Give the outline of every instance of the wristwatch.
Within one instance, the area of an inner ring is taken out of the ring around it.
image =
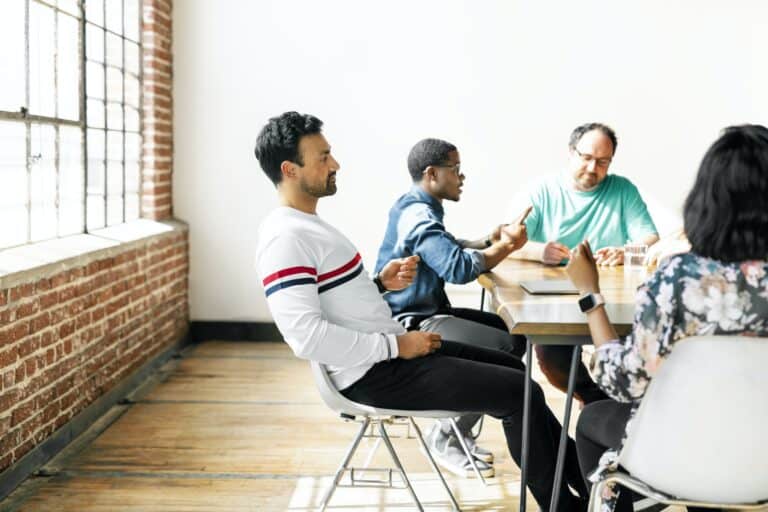
[[[376,285],[379,292],[381,294],[387,293],[389,290],[386,289],[382,282],[378,273],[373,276],[372,282]]]
[[[588,293],[579,297],[578,302],[580,309],[583,313],[587,313],[595,309],[601,305],[605,304],[605,301],[603,297],[600,293]]]

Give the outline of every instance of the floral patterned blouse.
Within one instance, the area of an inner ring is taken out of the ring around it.
[[[612,398],[619,402],[633,402],[632,417],[636,411],[648,385],[663,361],[672,351],[676,342],[685,337],[701,335],[723,335],[768,336],[768,261],[749,261],[738,263],[725,263],[692,253],[672,256],[642,285],[638,288],[633,330],[626,338],[601,345],[595,352],[593,374],[598,385]],[[607,470],[616,468],[620,449],[607,451],[602,457],[598,469],[589,476],[594,483]],[[618,493],[610,488],[603,511],[613,510]]]

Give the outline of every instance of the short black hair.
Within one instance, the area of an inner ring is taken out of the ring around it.
[[[434,165],[439,165],[447,163],[449,159],[449,153],[457,150],[456,146],[446,141],[438,139],[428,138],[420,141],[413,146],[408,156],[407,162],[409,172],[414,182],[418,182],[422,180],[424,168]]]
[[[263,171],[276,186],[282,181],[281,165],[283,161],[290,161],[302,166],[304,165],[299,154],[299,144],[301,137],[321,133],[323,122],[314,116],[307,114],[300,114],[294,111],[290,111],[269,119],[258,135],[255,146],[254,153]]]
[[[684,227],[693,251],[701,255],[726,262],[768,259],[768,132],[767,128],[758,124],[727,127],[705,154],[699,168],[695,182],[684,204]]]
[[[583,124],[575,128],[570,135],[569,144],[569,149],[575,150],[576,146],[584,134],[593,130],[598,130],[600,131],[611,140],[613,148],[613,155],[615,155],[618,141],[614,130],[610,127],[602,123],[594,122]]]

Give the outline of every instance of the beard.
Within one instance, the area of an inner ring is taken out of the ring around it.
[[[328,175],[325,183],[321,184],[311,184],[304,180],[300,181],[301,190],[310,196],[318,198],[336,194],[337,188],[335,181],[335,172]]]

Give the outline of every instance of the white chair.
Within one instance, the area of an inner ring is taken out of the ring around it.
[[[768,506],[768,350],[768,338],[733,336],[703,336],[689,338],[678,342],[653,379],[631,424],[627,439],[619,458],[620,470],[608,474],[592,488],[589,511],[597,512],[601,509],[603,489],[610,483],[617,483],[664,504],[737,509],[755,509]]]
[[[361,423],[361,427],[350,445],[334,478],[320,505],[320,511],[324,511],[337,487],[394,487],[392,480],[393,471],[400,475],[401,480],[410,493],[419,511],[423,508],[396,453],[386,429],[386,425],[392,425],[399,419],[407,419],[414,430],[423,450],[451,500],[454,510],[460,510],[457,502],[435,462],[423,438],[420,430],[413,417],[441,419],[449,419],[465,452],[469,455],[469,450],[465,443],[453,418],[461,414],[454,411],[415,410],[399,410],[374,407],[354,402],[342,395],[335,387],[322,364],[311,361],[311,368],[314,380],[321,397],[328,407],[340,414],[342,418],[348,421],[357,421]],[[368,437],[374,437],[384,442],[395,464],[395,468],[378,469],[349,467],[350,462],[369,426],[373,427]],[[356,478],[355,472],[385,472],[388,481]],[[340,484],[345,471],[350,473],[350,484]],[[475,464],[473,457],[469,456],[478,477],[486,483]],[[378,426],[378,434],[374,427]]]

